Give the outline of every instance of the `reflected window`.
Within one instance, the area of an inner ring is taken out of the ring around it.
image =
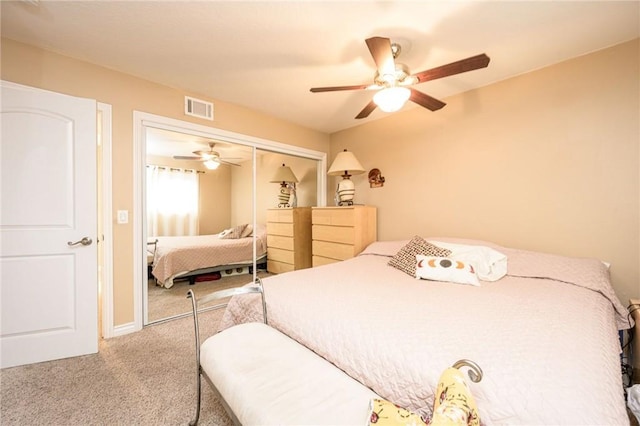
[[[171,168],[167,167],[147,165],[147,237],[198,235],[199,190],[199,179],[198,174],[195,170]]]

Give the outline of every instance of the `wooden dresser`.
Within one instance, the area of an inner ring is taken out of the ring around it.
[[[296,208],[288,208],[268,209],[267,214],[267,271],[273,273],[281,273],[311,267],[311,207],[298,207]]]
[[[349,206],[339,207],[313,207],[312,212],[312,266],[317,266],[348,259],[357,255],[368,245],[376,240],[377,236],[376,208],[369,206]]]

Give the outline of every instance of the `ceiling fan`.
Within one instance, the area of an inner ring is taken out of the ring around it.
[[[228,160],[240,160],[240,158],[227,158],[223,159],[217,151],[214,151],[215,143],[210,142],[208,151],[199,150],[192,153],[197,156],[183,156],[177,155],[172,158],[179,160],[183,160],[202,161],[208,169],[213,170],[217,168],[220,164],[224,164],[241,167],[239,166],[241,165],[227,161]]]
[[[378,91],[373,98],[355,118],[360,119],[368,117],[377,107],[386,112],[394,112],[400,109],[406,101],[410,100],[427,109],[435,111],[445,106],[445,103],[409,86],[424,82],[487,67],[491,59],[485,54],[481,54],[428,70],[412,74],[406,65],[395,62],[401,51],[401,45],[391,42],[389,38],[379,37],[373,37],[365,40],[377,68],[373,84],[311,88],[310,91],[315,93],[320,92],[355,90],[365,89]]]

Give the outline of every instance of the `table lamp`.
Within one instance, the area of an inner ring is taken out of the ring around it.
[[[356,158],[353,153],[349,152],[346,149],[337,155],[327,173],[331,176],[336,176],[340,175],[344,178],[339,183],[336,192],[336,202],[338,206],[353,205],[353,201],[355,192],[355,186],[349,177],[352,175],[360,174],[366,171]]]
[[[283,163],[278,169],[270,182],[273,183],[281,183],[280,192],[278,198],[279,203],[278,204],[278,208],[285,208],[292,207],[290,203],[291,189],[288,184],[293,184],[295,189],[295,184],[298,180],[290,168]]]

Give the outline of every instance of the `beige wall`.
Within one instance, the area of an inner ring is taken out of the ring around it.
[[[1,78],[5,80],[80,97],[90,98],[112,105],[112,148],[113,166],[112,197],[114,210],[133,210],[133,111],[136,110],[182,120],[324,152],[328,152],[329,136],[325,134],[295,125],[246,108],[160,85],[108,69],[2,38],[1,46],[2,56]],[[114,223],[113,229],[114,251],[114,321],[116,326],[132,323],[134,317],[133,295],[134,279],[133,248],[133,224],[118,225]],[[184,116],[184,95],[193,96],[215,102],[215,122]]]
[[[612,280],[618,294],[625,304],[629,296],[639,297],[640,228],[639,78],[639,44],[637,40],[444,100],[449,104],[436,113],[417,108],[331,135],[331,158],[344,147],[353,151],[367,170],[377,166],[387,180],[383,188],[369,189],[366,174],[352,177],[357,187],[356,202],[378,206],[378,239],[404,239],[416,234],[432,236],[443,235],[489,240],[504,245],[570,255],[595,257],[611,262]],[[2,79],[68,94],[96,99],[113,106],[113,210],[133,210],[132,112],[137,110],[189,121],[328,153],[329,136],[234,105],[210,99],[216,103],[214,123],[183,115],[183,95],[193,95],[2,38]],[[114,225],[114,315],[116,326],[133,321],[133,302],[132,225]],[[233,204],[232,213],[239,221],[247,211],[245,206]],[[336,179],[329,178],[327,199],[332,201]],[[265,196],[269,200],[278,194],[274,191]],[[418,88],[428,92],[428,82]]]
[[[221,165],[215,170],[209,170],[200,175],[199,185],[199,235],[206,235],[215,234],[232,226],[231,219],[231,200],[232,196],[231,187],[231,168],[234,166]]]
[[[383,188],[370,189],[366,173],[353,177],[356,187],[356,202],[378,206],[378,235],[381,240],[409,238],[413,235],[462,237],[492,241],[502,245],[574,256],[595,257],[611,263],[612,281],[618,295],[626,305],[630,296],[640,297],[639,160],[640,118],[639,85],[639,40],[624,44],[446,99],[447,106],[436,113],[417,108],[332,135],[330,162],[344,147],[354,153],[366,169],[379,168],[386,180]],[[328,200],[332,199],[336,179],[328,181]],[[429,92],[429,84],[422,84],[418,89]]]

